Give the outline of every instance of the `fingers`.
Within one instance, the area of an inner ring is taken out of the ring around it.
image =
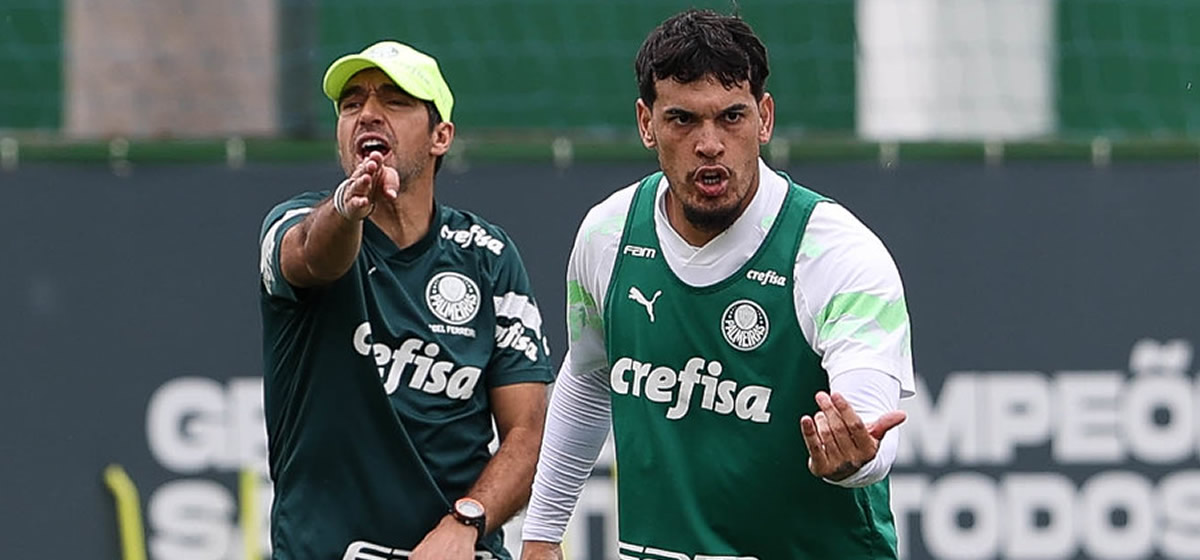
[[[872,438],[860,416],[855,412],[847,400],[840,393],[833,393],[830,398],[840,420],[846,426],[846,434],[852,447],[860,452],[870,450],[872,456],[877,446],[877,441]]]
[[[383,199],[391,201],[398,197],[399,189],[399,178],[398,173],[395,168],[381,165],[375,176],[376,178],[377,192]]]
[[[829,463],[825,447],[822,442],[814,418],[806,415],[801,418],[801,431],[810,456],[809,465],[809,469],[814,475],[821,476],[829,470]]]
[[[335,200],[335,208],[346,218],[352,220],[363,220],[374,210],[375,202],[380,195],[378,185],[382,183],[381,179],[383,170],[382,157],[377,153],[372,153],[355,168],[348,178],[344,187],[340,187],[333,195],[341,200]],[[395,195],[388,197],[384,197],[394,199]]]
[[[820,431],[824,422],[827,431],[822,431],[823,441],[833,440],[838,455],[854,461],[862,452],[850,432],[850,423],[857,422],[861,426],[857,416],[841,396],[834,394],[845,405],[844,409],[837,406],[832,397],[824,392],[817,392],[816,401],[821,410],[818,414],[818,427]],[[850,417],[845,417],[848,410]]]
[[[886,413],[868,426],[841,394],[821,391],[814,397],[819,410],[815,415],[801,417],[801,431],[810,455],[809,468],[815,475],[835,479],[843,478],[874,458],[879,449],[879,442],[887,432],[904,421],[907,415],[902,411],[893,411]]]
[[[888,431],[904,422],[908,415],[903,411],[891,411],[879,417],[871,426],[868,432],[876,441],[882,440]]]
[[[372,152],[360,165],[363,174],[369,176],[368,190],[366,194],[372,201],[387,200],[395,200],[399,193],[399,180],[397,170],[383,164],[383,156],[376,152]]]

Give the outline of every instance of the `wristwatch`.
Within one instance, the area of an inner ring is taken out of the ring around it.
[[[450,513],[455,519],[464,524],[476,528],[478,533],[478,539],[482,539],[485,533],[486,523],[486,519],[485,510],[483,504],[478,501],[471,498],[464,497],[457,500],[451,509]]]

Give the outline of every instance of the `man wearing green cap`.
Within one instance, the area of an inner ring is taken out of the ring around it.
[[[408,46],[387,40],[335,61],[326,72],[323,89],[337,110],[337,152],[347,178],[333,189],[299,194],[270,210],[263,224],[261,239],[261,308],[264,338],[264,395],[274,499],[271,522],[274,559],[449,560],[508,558],[500,528],[528,499],[545,414],[546,384],[553,380],[538,310],[520,254],[503,230],[474,215],[434,202],[434,177],[454,137],[452,95],[434,59]],[[500,443],[494,454],[488,448],[497,433]]]

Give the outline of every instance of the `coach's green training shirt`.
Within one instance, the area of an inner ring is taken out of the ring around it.
[[[287,230],[300,222],[328,193],[301,194],[275,207],[264,221],[261,239],[261,308],[263,324],[265,413],[268,433],[270,470],[275,494],[271,518],[273,555],[276,560],[404,558],[476,480],[491,456],[488,447],[494,436],[488,389],[521,382],[548,383],[552,378],[538,310],[518,250],[502,230],[472,214],[437,205],[428,235],[403,251],[369,220],[365,221],[360,254],[346,275],[328,286],[298,291],[282,279],[278,248]],[[499,530],[480,543],[478,558],[508,558]]]

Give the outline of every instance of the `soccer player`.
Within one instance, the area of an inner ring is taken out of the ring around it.
[[[274,559],[361,559],[465,560],[473,558],[508,558],[500,528],[528,499],[544,420],[547,385],[552,379],[539,313],[522,260],[505,232],[476,215],[435,203],[433,178],[454,137],[451,93],[434,58],[397,42],[382,42],[333,62],[325,74],[323,90],[336,106],[338,156],[348,178],[331,191],[301,193],[268,212],[261,234],[261,294],[265,371],[264,385],[270,470],[275,492],[271,523]],[[494,420],[500,447],[490,454]]]
[[[694,9],[671,17],[650,33],[635,59],[639,91],[636,112],[642,143],[656,151],[661,169],[594,206],[580,225],[567,272],[570,346],[553,393],[531,502],[524,522],[522,559],[562,558],[560,542],[575,502],[611,426],[615,437],[618,495],[619,554],[628,559],[846,560],[896,558],[896,541],[886,476],[896,454],[901,397],[914,392],[909,323],[900,277],[888,251],[875,235],[843,207],[799,185],[760,161],[760,145],[771,139],[776,100],[764,90],[768,71],[766,48],[742,19]]]

